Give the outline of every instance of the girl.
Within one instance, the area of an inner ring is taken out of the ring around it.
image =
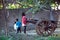
[[[22,12],[22,25],[24,28],[24,33],[26,33],[26,29],[27,19],[24,12],[23,14]]]

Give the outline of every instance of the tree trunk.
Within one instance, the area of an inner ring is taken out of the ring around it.
[[[2,0],[3,8],[5,19],[5,32],[7,37],[8,33],[8,29],[7,31],[8,28],[7,27],[7,19],[6,12],[7,14],[5,7],[6,7],[5,2],[5,0]]]

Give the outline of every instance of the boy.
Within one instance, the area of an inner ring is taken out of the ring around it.
[[[16,18],[16,23],[17,33],[20,31],[21,34],[21,25],[22,25],[20,21],[17,19]]]

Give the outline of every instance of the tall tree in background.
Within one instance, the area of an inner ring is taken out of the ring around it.
[[[7,24],[7,14],[6,7],[5,0],[2,0],[3,9],[2,7],[5,19],[5,29],[6,37],[8,35],[8,31]]]

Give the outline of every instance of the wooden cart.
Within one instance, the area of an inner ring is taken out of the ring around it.
[[[52,21],[48,20],[49,21],[44,20],[40,21],[38,20],[32,19],[26,22],[35,24],[36,28],[36,31],[38,35],[50,35],[54,32],[57,27],[57,25],[56,21]]]

